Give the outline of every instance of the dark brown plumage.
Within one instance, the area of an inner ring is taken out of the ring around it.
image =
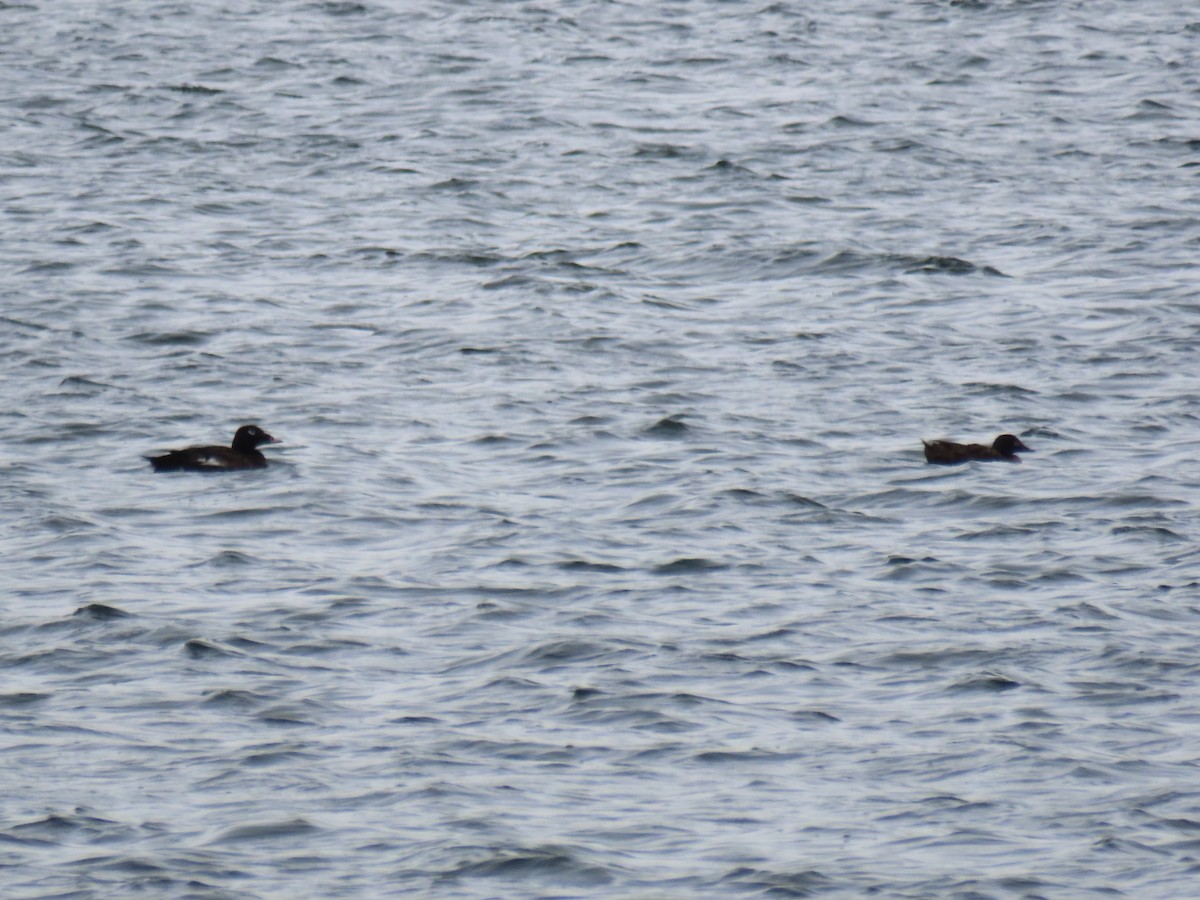
[[[1013,462],[1020,462],[1017,451],[1034,452],[1012,434],[1002,434],[996,438],[991,446],[980,444],[962,444],[949,441],[923,441],[925,456],[928,463],[941,464],[955,464],[975,460],[1003,460]]]
[[[224,471],[266,468],[267,460],[257,448],[259,445],[280,442],[255,425],[244,425],[237,430],[230,447],[212,446],[199,446],[173,451],[158,457],[145,457],[157,472],[186,471]]]

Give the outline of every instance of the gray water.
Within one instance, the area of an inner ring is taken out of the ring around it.
[[[1200,895],[1200,481],[1200,285],[1200,8],[1189,2],[525,2],[16,2],[0,4],[0,525],[0,893],[5,897],[1183,897]],[[282,437],[265,472],[154,475],[141,456],[195,443],[223,443],[246,421]],[[988,440],[1009,430],[1036,450],[1019,464],[925,465],[920,439]]]

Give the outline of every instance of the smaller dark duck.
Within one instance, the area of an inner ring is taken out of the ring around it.
[[[244,425],[237,430],[230,447],[212,446],[199,446],[173,451],[158,457],[145,457],[157,472],[188,471],[222,471],[260,469],[267,467],[267,461],[263,454],[257,449],[259,445],[280,442],[255,425]]]
[[[1020,462],[1017,451],[1034,452],[1012,434],[1002,434],[995,439],[991,446],[979,444],[962,444],[949,441],[923,441],[926,460],[932,464],[956,464],[974,460],[1003,460],[1013,462]]]

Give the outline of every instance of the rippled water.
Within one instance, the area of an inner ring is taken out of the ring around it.
[[[1200,11],[1180,2],[661,3],[131,2],[82,7],[60,1],[0,4],[0,347],[4,373],[0,569],[0,884],[10,897],[563,897],[608,896],[1189,897],[1200,874],[1198,437]],[[141,455],[228,437],[251,420],[284,439],[263,473],[153,475]],[[925,466],[920,438],[989,439],[1012,430],[1037,451],[1018,465]]]

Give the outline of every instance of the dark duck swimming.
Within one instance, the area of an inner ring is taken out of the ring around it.
[[[923,441],[925,457],[929,464],[956,464],[971,461],[1002,460],[1012,462],[1020,462],[1017,451],[1034,452],[1012,434],[1002,434],[995,439],[991,446],[980,444],[963,444],[944,440],[930,441]]]
[[[201,471],[205,472],[259,469],[267,467],[267,460],[257,448],[261,445],[280,442],[256,425],[244,425],[238,429],[234,436],[230,447],[214,446],[198,446],[172,451],[157,457],[145,456],[156,472],[191,471]]]

